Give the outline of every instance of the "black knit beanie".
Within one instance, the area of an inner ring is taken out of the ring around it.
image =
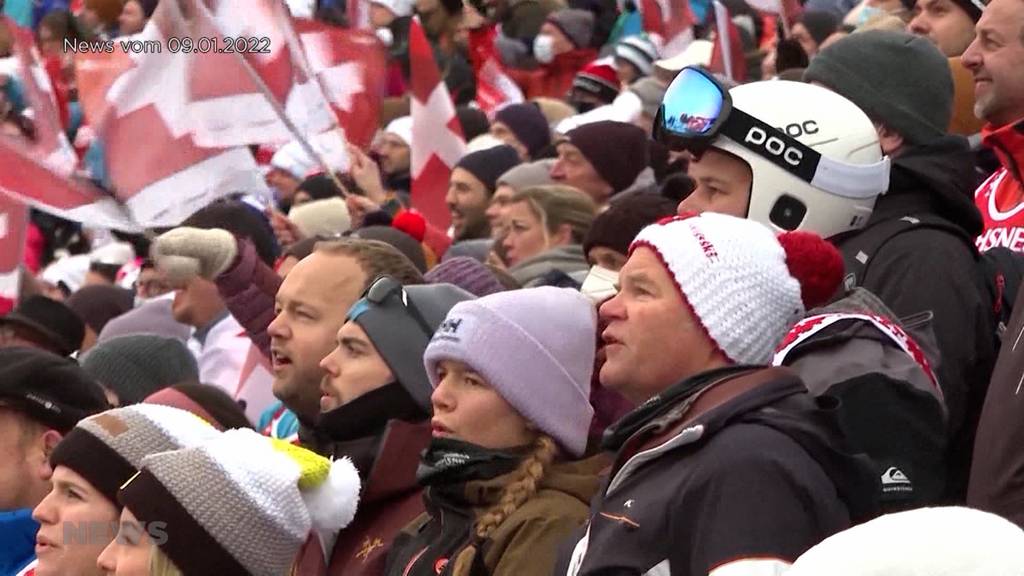
[[[675,215],[677,204],[668,198],[655,194],[635,194],[613,203],[606,211],[597,216],[582,244],[585,256],[594,247],[605,247],[624,255],[628,254],[629,246],[643,228],[665,217]]]
[[[638,176],[649,164],[650,159],[648,139],[644,130],[635,125],[612,121],[599,121],[578,127],[565,134],[564,140],[577,147],[598,173],[613,189],[615,193],[623,191],[633,184]]]
[[[831,12],[819,11],[806,11],[799,17],[798,22],[802,23],[816,43],[820,45],[826,39],[837,30],[840,23],[839,18]]]
[[[850,35],[825,49],[812,59],[803,77],[806,82],[818,82],[850,100],[872,119],[892,129],[912,145],[926,144],[944,136],[951,119],[953,100],[953,81],[946,57],[928,39],[901,32],[874,30]]]
[[[456,164],[455,168],[461,168],[469,172],[484,184],[489,195],[493,193],[496,187],[497,179],[507,171],[520,163],[519,155],[512,147],[505,145],[501,145],[467,154]]]
[[[495,116],[495,121],[506,125],[521,143],[527,147],[531,159],[551,143],[551,131],[547,121],[536,104],[530,102],[526,103],[513,104],[501,109]]]

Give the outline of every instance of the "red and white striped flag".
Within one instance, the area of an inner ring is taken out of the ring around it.
[[[728,78],[737,82],[745,82],[747,75],[746,60],[739,31],[732,19],[728,10],[719,0],[714,0],[713,4],[716,24],[716,39],[713,49],[709,70],[716,73],[722,74]]]
[[[510,77],[500,59],[495,46],[497,31],[494,25],[477,28],[469,31],[469,57],[476,79],[476,101],[481,110],[490,116],[498,109],[506,105],[523,102],[524,98],[522,90]]]
[[[34,125],[34,139],[0,138],[0,193],[21,204],[25,204],[64,218],[110,228],[133,230],[137,228],[124,210],[114,199],[97,188],[74,178],[77,158],[61,127],[54,93],[48,77],[44,71],[30,31],[15,24],[5,17],[0,25],[6,25],[12,39],[16,75],[23,89]]]
[[[455,107],[445,84],[442,80],[430,45],[418,20],[414,19],[410,27],[409,51],[411,71],[412,97],[412,135],[411,170],[413,179],[411,195],[412,205],[434,226],[445,229],[450,225],[450,216],[445,200],[452,167],[459,161],[465,152],[466,145],[461,127],[455,112]]]
[[[5,196],[0,195],[0,314],[7,314],[16,304],[20,287],[20,271],[25,243],[28,218],[28,210],[23,204]]]
[[[347,140],[362,148],[367,148],[371,143],[377,129],[381,98],[385,89],[386,56],[382,45],[374,34],[358,30],[345,29],[310,20],[295,20],[294,25],[307,56],[311,71],[319,82],[340,126],[344,129]]]
[[[641,13],[644,30],[660,38],[662,43],[661,52],[662,57],[668,58],[682,53],[694,38],[692,28],[694,19],[688,0],[641,0],[639,6]]]

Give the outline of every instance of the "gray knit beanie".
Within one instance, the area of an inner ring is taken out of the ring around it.
[[[804,75],[806,82],[818,82],[852,101],[873,120],[881,123],[898,133],[911,145],[922,145],[944,136],[951,119],[953,100],[953,81],[946,57],[927,39],[901,32],[876,30],[850,35],[820,52],[811,62]]]
[[[167,386],[189,381],[198,381],[199,375],[196,359],[182,342],[176,339],[146,334],[140,334],[110,339],[97,345],[82,358],[81,365],[86,372],[117,395],[122,405],[140,403],[149,395]]]
[[[547,21],[556,26],[576,47],[581,49],[590,47],[595,20],[594,14],[586,10],[578,9],[563,9],[552,13],[548,16]]]
[[[136,473],[144,457],[152,454],[194,446],[215,437],[219,432],[214,426],[192,413],[173,407],[150,404],[138,404],[130,407],[112,409],[82,420],[57,446],[50,456],[51,467],[65,466],[82,476],[112,503],[117,504],[117,490]]]

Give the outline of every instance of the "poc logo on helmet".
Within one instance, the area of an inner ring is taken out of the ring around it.
[[[786,143],[776,136],[771,136],[763,129],[755,126],[750,129],[744,138],[744,142],[757,146],[765,150],[770,154],[774,156],[780,157],[788,164],[798,167],[803,160],[803,152],[799,149],[788,147]]]

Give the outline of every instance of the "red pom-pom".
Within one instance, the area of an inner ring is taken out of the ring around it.
[[[844,265],[841,255],[833,245],[813,233],[796,231],[783,233],[777,237],[786,254],[786,262],[791,275],[801,284],[801,294],[805,309],[811,309],[828,303],[836,293],[843,279]]]
[[[413,238],[418,242],[423,242],[426,232],[426,220],[420,213],[404,210],[396,215],[392,221],[392,227],[404,232]]]

